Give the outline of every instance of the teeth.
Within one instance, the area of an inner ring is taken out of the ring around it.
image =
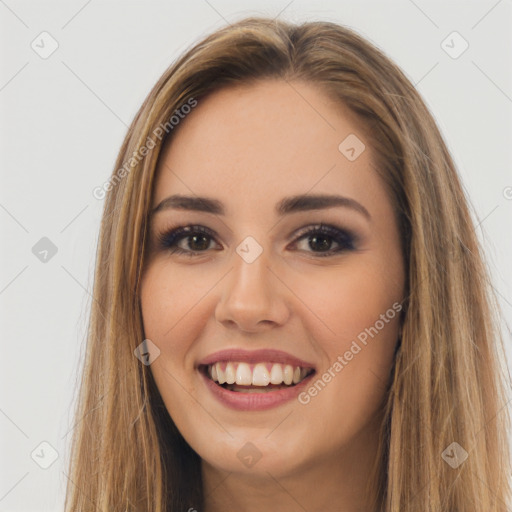
[[[240,363],[237,368],[236,375],[236,383],[239,385],[252,385],[252,373],[250,367],[247,363]],[[213,366],[218,366],[220,363],[215,363],[217,364]]]
[[[235,369],[232,362],[228,362],[226,366],[225,374],[226,378],[226,383],[229,384],[234,384],[236,379]]]
[[[218,362],[208,366],[207,371],[209,376],[212,380],[221,384],[248,386],[250,385],[264,387],[270,384],[275,385],[279,385],[283,384],[288,385],[296,384],[300,382],[311,373],[311,369],[289,365],[265,363],[259,363],[252,366],[244,362],[239,363],[235,362],[222,363]],[[220,366],[224,364],[224,369]]]
[[[258,363],[254,368],[252,378],[252,385],[259,386],[267,386],[270,382],[270,375],[267,369],[263,363]]]
[[[219,384],[224,384],[226,381],[225,373],[221,368],[219,364],[216,365],[217,376],[217,380]]]
[[[290,385],[292,384],[293,380],[293,376],[294,370],[292,366],[290,365],[285,365],[283,375],[283,380],[285,384]]]
[[[283,375],[282,366],[279,364],[274,364],[272,367],[270,375],[270,383],[273,384],[277,385],[282,383],[283,381]]]

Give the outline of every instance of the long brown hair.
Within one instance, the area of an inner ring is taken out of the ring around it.
[[[77,409],[66,499],[66,511],[180,511],[199,507],[203,501],[199,456],[185,443],[165,409],[149,368],[134,357],[134,350],[145,339],[139,300],[139,285],[144,266],[147,227],[156,165],[163,143],[172,139],[185,113],[209,94],[226,86],[268,79],[310,82],[357,114],[365,126],[378,171],[389,188],[400,228],[408,280],[401,339],[396,355],[382,426],[375,474],[369,483],[375,494],[375,509],[386,512],[475,512],[505,512],[510,500],[510,465],[507,432],[509,418],[504,395],[506,373],[495,301],[466,198],[450,155],[435,122],[413,85],[387,56],[352,30],[329,22],[310,22],[299,25],[263,18],[248,18],[219,30],[192,47],[164,73],[145,100],[127,132],[110,180],[99,190],[106,195],[98,249],[87,348]]]

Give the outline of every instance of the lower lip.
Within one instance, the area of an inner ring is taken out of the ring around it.
[[[224,405],[233,409],[248,411],[254,411],[270,409],[295,399],[306,386],[315,373],[309,375],[299,383],[289,388],[274,391],[258,393],[246,393],[231,391],[224,388],[217,384],[203,373],[199,371],[207,387],[218,400]]]

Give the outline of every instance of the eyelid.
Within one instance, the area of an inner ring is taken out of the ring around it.
[[[344,227],[331,223],[321,223],[317,223],[309,224],[293,232],[290,236],[290,240],[295,240],[311,232],[318,232],[326,234],[330,236],[336,236],[340,234],[345,234],[354,240],[358,240],[358,235],[351,229]]]
[[[315,260],[319,257],[332,257],[348,251],[354,251],[359,242],[359,238],[355,232],[351,229],[334,224],[320,223],[305,225],[299,229],[294,231],[288,238],[295,248],[301,241],[318,234],[326,236],[339,246],[338,248],[331,248],[326,251],[300,251],[298,252],[314,255]],[[179,254],[187,256],[197,256],[207,253],[213,249],[200,250],[183,249],[177,245],[182,241],[197,233],[204,234],[213,242],[221,245],[217,240],[217,235],[215,231],[201,224],[179,224],[173,227],[169,227],[157,235],[158,244],[162,250],[170,251],[173,254]]]
[[[173,225],[156,234],[157,241],[163,246],[167,245],[168,237],[173,236],[175,240],[184,239],[196,233],[203,233],[210,237],[217,242],[217,233],[213,230],[205,226],[198,224],[189,224],[185,225],[181,224]]]

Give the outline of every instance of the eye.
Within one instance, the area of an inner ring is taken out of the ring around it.
[[[347,230],[324,224],[320,224],[304,229],[292,244],[295,248],[302,240],[307,240],[307,246],[313,250],[305,252],[312,252],[320,257],[330,256],[345,251],[355,250],[354,244],[355,236]],[[160,248],[170,251],[171,254],[182,254],[191,257],[195,256],[206,251],[210,248],[211,242],[215,240],[215,233],[209,229],[203,226],[189,225],[191,226],[181,226],[162,233],[158,237]],[[333,241],[338,247],[332,248]]]
[[[159,235],[159,242],[161,247],[168,250],[173,254],[183,254],[189,256],[193,256],[198,252],[203,252],[210,246],[210,241],[214,239],[214,232],[205,227],[201,226],[182,226],[170,230]],[[179,245],[183,240],[188,241],[192,248],[189,249],[184,249]]]
[[[320,224],[315,226],[307,228],[297,240],[295,244],[305,239],[308,247],[319,249],[320,253],[316,250],[312,251],[320,257],[330,256],[345,251],[350,251],[355,249],[354,242],[356,237],[347,230],[324,224]],[[337,248],[331,248],[333,240],[338,246]]]

